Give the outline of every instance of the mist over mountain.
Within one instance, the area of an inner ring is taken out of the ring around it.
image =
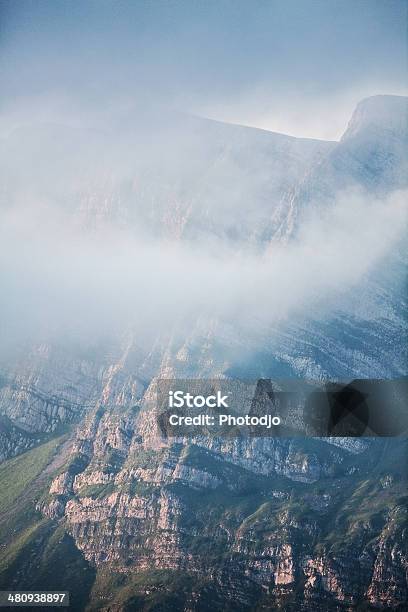
[[[264,337],[266,328],[283,321],[331,315],[340,307],[355,310],[353,291],[364,291],[371,273],[397,252],[404,232],[406,183],[407,99],[395,96],[376,96],[360,103],[340,143],[300,139],[156,109],[113,115],[103,128],[54,124],[21,125],[2,140],[3,193],[1,211],[4,295],[2,328],[5,340],[24,342],[25,336],[40,340],[62,340],[66,335],[98,337],[132,332],[153,338],[175,326],[185,335],[191,334],[191,320],[203,317],[220,320],[232,328],[251,327],[258,320]],[[365,302],[366,317],[382,316],[375,297]],[[248,344],[258,343],[248,329]]]
[[[303,139],[156,108],[115,111],[102,121],[40,123],[27,120],[3,137],[0,144],[2,175],[0,226],[2,295],[0,373],[0,481],[6,492],[0,517],[0,539],[4,553],[0,566],[0,588],[73,590],[74,609],[157,610],[294,610],[402,609],[407,596],[405,441],[366,438],[164,440],[155,419],[155,382],[161,378],[297,378],[323,381],[401,377],[407,374],[406,270],[407,134],[408,98],[376,95],[360,102],[339,142]]]

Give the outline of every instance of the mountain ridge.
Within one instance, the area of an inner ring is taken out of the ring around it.
[[[402,610],[407,597],[408,554],[405,522],[407,441],[380,439],[302,439],[164,440],[156,420],[154,385],[156,378],[285,377],[325,380],[365,377],[391,378],[406,374],[404,260],[398,259],[401,242],[395,242],[385,256],[348,290],[335,295],[334,307],[326,312],[318,308],[271,324],[254,317],[240,325],[195,311],[188,321],[156,333],[147,344],[128,323],[114,339],[26,343],[20,352],[2,354],[4,373],[0,380],[0,484],[7,493],[0,521],[0,542],[4,555],[0,570],[1,588],[40,590],[64,579],[64,567],[71,584],[78,584],[77,610],[171,610],[182,612],[213,610],[268,610],[338,612],[376,608]],[[197,242],[210,235],[237,245],[253,242],[263,253],[276,239],[281,249],[290,249],[309,209],[322,213],[336,206],[343,191],[357,186],[369,201],[388,197],[406,185],[404,135],[398,132],[384,139],[385,131],[360,121],[361,108],[346,140],[322,148],[322,143],[298,143],[280,136],[271,148],[265,135],[253,139],[245,128],[225,142],[223,128],[194,123],[194,130],[164,150],[156,148],[166,137],[159,129],[151,149],[133,151],[134,133],[111,149],[107,146],[93,159],[82,158],[80,142],[67,151],[61,142],[45,151],[50,161],[60,146],[65,154],[51,165],[40,159],[32,176],[30,167],[9,174],[4,205],[25,205],[21,184],[34,196],[66,211],[64,223],[73,222],[85,233],[121,223],[131,232],[139,227],[176,240]],[[191,156],[189,172],[180,179],[180,170]],[[116,163],[107,178],[102,171],[112,163]],[[100,142],[87,144],[96,153]],[[124,152],[129,165],[119,166]],[[50,167],[59,179],[50,182]],[[87,160],[80,178],[75,172]],[[60,567],[61,577],[52,573]]]

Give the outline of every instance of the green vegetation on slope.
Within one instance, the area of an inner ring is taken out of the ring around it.
[[[57,468],[59,453],[66,435],[55,438],[13,459],[7,461],[0,466],[0,485],[2,493],[0,500],[0,590],[66,590],[71,592],[71,609],[84,609],[94,578],[94,573],[76,547],[72,539],[65,531],[65,526],[44,518],[36,509],[36,504],[46,493]]]
[[[15,458],[9,460],[0,465],[0,489],[2,493],[0,499],[0,544],[4,545],[11,539],[15,541],[17,534],[21,534],[25,528],[31,527],[42,517],[35,509],[35,505],[42,493],[50,482],[51,474],[44,474],[44,470],[51,461],[64,440],[67,436],[59,436]]]

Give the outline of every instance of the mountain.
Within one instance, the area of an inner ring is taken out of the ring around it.
[[[271,219],[271,212],[311,166],[331,149],[334,143],[308,139],[300,139],[256,129],[231,125],[187,115],[157,112],[133,116],[126,115],[100,128],[72,127],[56,124],[35,125],[16,129],[1,142],[0,153],[5,183],[3,205],[16,208],[26,203],[27,195],[42,202],[52,202],[52,207],[64,211],[81,227],[93,230],[106,226],[123,228],[148,235],[176,238],[218,237],[224,239],[266,240],[274,229]],[[30,159],[38,159],[34,171]],[[59,178],[55,181],[49,181],[50,173]]]
[[[351,285],[319,305],[277,322],[249,316],[243,322],[199,312],[166,330],[158,330],[147,343],[127,324],[115,338],[28,343],[2,355],[0,398],[0,481],[7,492],[0,508],[1,588],[72,590],[76,583],[74,609],[104,610],[334,610],[403,609],[407,598],[408,555],[406,525],[406,440],[381,439],[293,439],[165,440],[160,434],[155,415],[155,382],[161,378],[308,378],[320,380],[347,380],[355,378],[395,378],[406,375],[406,335],[404,239],[399,238]],[[190,117],[147,114],[141,119],[125,117],[104,131],[50,125],[15,131],[2,143],[6,172],[4,210],[25,210],[27,192],[31,201],[52,202],[52,209],[85,236],[109,226],[180,243],[211,245],[212,250],[227,242],[237,257],[247,245],[263,257],[277,244],[284,252],[296,245],[311,213],[324,217],[344,199],[387,207],[382,218],[391,224],[392,201],[406,189],[407,99],[394,96],[376,96],[360,102],[340,143],[312,141]],[[25,155],[40,159],[36,171],[23,161]],[[50,181],[50,167],[57,180]]]
[[[287,200],[282,213],[285,233],[291,233],[297,225],[301,226],[305,211],[311,206],[324,208],[335,203],[340,194],[345,193],[350,195],[355,191],[368,194],[371,198],[384,196],[394,190],[407,188],[407,161],[406,150],[408,142],[408,109],[407,98],[400,96],[374,96],[361,101],[353,114],[346,130],[341,139],[320,162],[314,165],[302,180],[297,185]]]

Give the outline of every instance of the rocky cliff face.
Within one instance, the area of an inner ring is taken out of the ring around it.
[[[128,584],[143,572],[154,585],[156,571],[169,572],[170,584],[180,572],[194,582],[193,590],[198,598],[195,605],[184,603],[180,609],[200,609],[216,596],[221,603],[245,610],[260,606],[266,609],[353,609],[365,602],[380,608],[393,609],[401,606],[407,595],[407,564],[405,491],[404,468],[396,475],[393,462],[407,459],[407,444],[375,440],[357,455],[319,440],[262,440],[262,445],[243,442],[237,449],[225,444],[218,451],[186,442],[148,444],[136,433],[131,441],[125,434],[131,421],[137,422],[137,414],[103,417],[78,431],[72,455],[64,469],[52,482],[48,496],[39,505],[45,516],[64,522],[76,545],[101,575],[108,569]],[[166,588],[159,582],[152,590],[166,602]],[[151,600],[148,588],[139,592],[145,606]],[[210,576],[213,593],[209,595],[205,587]]]
[[[93,597],[106,597],[103,575],[107,570],[119,577],[123,588],[142,574],[146,583],[136,589],[144,605],[148,606],[153,593],[165,602],[170,588],[156,581],[156,571],[167,572],[171,585],[180,573],[195,586],[184,586],[194,602],[184,599],[180,609],[201,609],[200,605],[230,606],[245,610],[258,606],[262,609],[346,609],[369,603],[380,608],[398,608],[406,595],[407,578],[406,519],[404,504],[407,450],[406,443],[377,440],[334,441],[276,439],[179,441],[171,443],[161,437],[152,413],[152,393],[149,388],[136,406],[128,409],[111,378],[109,400],[116,403],[116,408],[94,410],[77,429],[67,463],[53,481],[39,508],[45,516],[63,523],[87,561],[97,569],[101,581]],[[210,575],[211,589],[207,590]]]

